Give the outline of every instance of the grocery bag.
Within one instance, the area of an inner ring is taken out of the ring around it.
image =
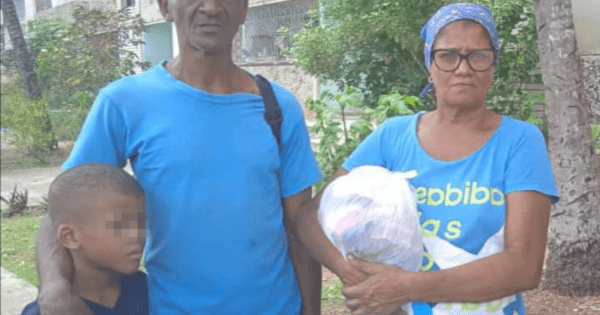
[[[329,184],[322,195],[318,211],[319,222],[326,236],[345,258],[348,254],[370,261],[399,267],[406,271],[415,272],[419,271],[422,261],[423,242],[415,194],[413,189],[408,180],[417,176],[416,171],[403,172],[393,172],[379,166],[362,166],[354,169],[344,176],[338,178]],[[411,315],[410,308],[403,308]]]

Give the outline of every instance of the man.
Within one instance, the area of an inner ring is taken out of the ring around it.
[[[167,21],[175,23],[181,55],[144,73],[115,81],[100,92],[87,118],[69,159],[62,165],[66,169],[91,161],[123,167],[129,158],[135,174],[146,193],[147,239],[145,250],[151,314],[320,314],[321,266],[311,257],[297,239],[326,241],[313,215],[304,220],[304,206],[311,198],[311,187],[321,176],[313,155],[301,108],[293,96],[280,86],[273,84],[274,92],[282,111],[281,151],[264,116],[264,105],[255,79],[231,62],[232,39],[245,18],[249,0],[159,0],[160,10]],[[46,219],[38,237],[38,267],[41,286],[38,299],[43,314],[91,314],[73,292],[68,279],[72,272],[70,256],[59,247]]]

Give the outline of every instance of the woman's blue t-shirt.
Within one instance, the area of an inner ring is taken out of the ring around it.
[[[508,117],[503,117],[499,126],[486,143],[470,155],[454,161],[442,161],[431,156],[422,147],[417,137],[417,123],[423,112],[414,115],[391,118],[374,131],[347,159],[342,168],[349,171],[358,166],[367,165],[381,166],[393,171],[404,172],[415,169],[419,175],[410,181],[415,189],[424,239],[425,249],[422,270],[434,270],[451,268],[502,251],[504,242],[503,236],[507,194],[518,191],[533,190],[552,197],[555,202],[559,198],[543,136],[539,129],[533,125]],[[445,303],[432,304],[414,303],[416,314],[495,314],[524,315],[524,307],[521,295],[517,294],[493,302],[477,304]]]

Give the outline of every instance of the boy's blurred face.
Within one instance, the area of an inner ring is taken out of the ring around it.
[[[138,269],[145,242],[145,210],[143,197],[125,196],[115,193],[106,192],[100,194],[95,200],[91,200],[86,209],[90,215],[80,227],[81,239],[81,256],[85,258],[91,266],[101,269],[112,270],[124,274],[129,274],[134,272]]]

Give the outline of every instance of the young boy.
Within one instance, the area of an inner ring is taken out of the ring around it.
[[[48,211],[61,245],[68,249],[72,257],[74,269],[73,288],[74,292],[83,299],[95,314],[148,314],[148,291],[146,274],[138,270],[145,242],[145,207],[143,190],[134,178],[119,168],[100,164],[85,164],[62,173],[51,183],[48,200]],[[21,315],[40,314],[38,303],[34,301],[25,307]]]

